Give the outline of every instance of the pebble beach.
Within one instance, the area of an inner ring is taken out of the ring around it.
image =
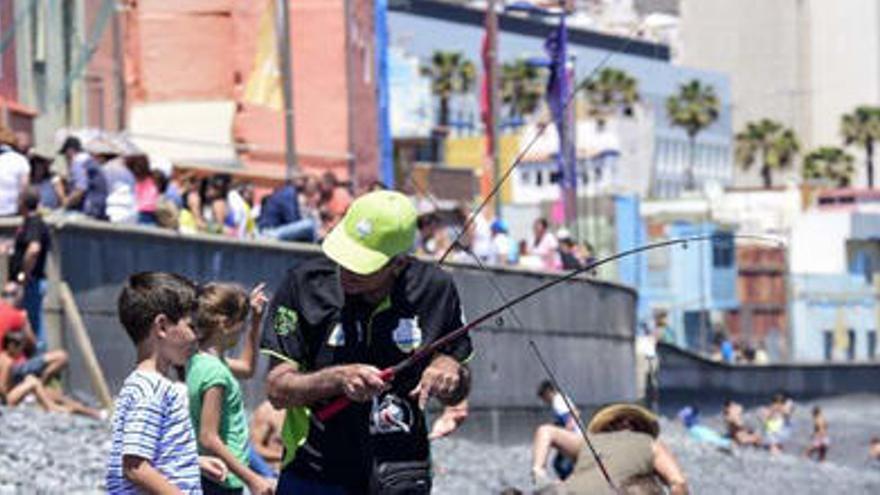
[[[728,453],[694,442],[682,427],[671,420],[663,419],[661,437],[677,455],[688,477],[693,494],[827,494],[832,493],[865,494],[880,493],[880,464],[871,463],[867,456],[868,441],[873,436],[880,436],[880,396],[850,396],[819,401],[829,421],[832,443],[828,461],[821,464],[806,459],[801,455],[809,437],[811,403],[798,404],[794,419],[794,433],[785,453],[774,456],[761,449],[739,449]],[[42,412],[31,406],[0,409],[0,495],[13,494],[102,493],[106,456],[110,446],[109,423],[60,414]],[[522,443],[502,446],[470,441],[466,438],[454,437],[433,443],[436,469],[434,494],[448,495],[497,493],[508,487],[515,487],[529,493],[530,444],[531,432],[524,430]],[[720,427],[720,420],[715,415],[706,415],[703,422],[708,426]],[[753,409],[746,417],[754,421]]]

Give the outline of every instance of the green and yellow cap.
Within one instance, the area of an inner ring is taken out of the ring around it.
[[[362,275],[367,275],[380,271],[393,257],[411,250],[414,242],[417,219],[417,213],[408,197],[398,192],[381,190],[365,194],[352,202],[343,218],[331,231],[322,243],[322,249],[326,256],[347,270]]]

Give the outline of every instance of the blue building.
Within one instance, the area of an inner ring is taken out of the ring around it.
[[[667,312],[667,321],[674,343],[692,349],[709,350],[716,325],[721,322],[724,312],[738,307],[739,303],[736,292],[737,273],[734,238],[732,232],[724,226],[708,221],[675,221],[650,225],[651,219],[642,218],[639,199],[632,196],[616,196],[615,201],[615,229],[617,250],[622,251],[649,243],[672,239],[711,235],[711,240],[659,248],[622,259],[617,263],[618,281],[637,287],[639,294],[638,310],[640,321],[649,322],[654,312],[661,310]]]
[[[733,178],[731,98],[729,78],[722,73],[672,65],[667,46],[635,39],[629,39],[571,27],[569,35],[569,52],[574,58],[576,78],[580,80],[593,73],[604,59],[611,54],[604,66],[621,69],[638,79],[641,100],[653,123],[649,140],[638,145],[647,158],[638,168],[624,171],[623,181],[650,180],[650,185],[644,191],[656,197],[676,197],[683,189],[686,168],[690,158],[690,147],[685,131],[670,126],[665,107],[666,99],[677,92],[680,85],[694,79],[714,87],[721,104],[720,119],[699,135],[694,157],[695,177],[698,185],[708,180],[728,185]],[[428,63],[433,53],[439,50],[461,52],[479,68],[483,35],[484,11],[431,0],[420,0],[415,2],[391,3],[388,14],[389,41],[391,45]],[[545,57],[544,40],[554,25],[542,20],[504,15],[500,17],[499,58],[501,63],[522,58]],[[464,133],[481,132],[476,89],[472,94],[455,98],[451,105],[452,125]],[[395,106],[395,94],[392,90],[390,106]]]
[[[878,312],[877,273],[880,268],[880,216],[874,204],[880,196],[876,191],[842,189],[819,194],[816,207],[802,214],[793,225],[791,236],[791,251],[790,312],[792,320],[792,349],[795,359],[807,361],[830,361],[877,360],[877,330],[880,325],[880,316]]]
[[[836,361],[875,360],[877,356],[877,303],[874,289],[860,274],[803,274],[791,276],[793,291],[791,305],[792,323],[796,331],[793,336],[793,352],[799,361]]]

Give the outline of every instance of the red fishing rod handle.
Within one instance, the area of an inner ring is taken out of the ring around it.
[[[316,416],[319,421],[324,422],[331,419],[350,405],[352,401],[348,397],[343,395],[335,399],[327,405],[318,410]],[[387,383],[393,379],[395,371],[394,367],[390,367],[380,371],[380,378]]]

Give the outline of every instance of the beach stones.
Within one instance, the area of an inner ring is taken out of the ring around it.
[[[732,455],[693,441],[678,423],[667,420],[662,421],[662,438],[677,455],[689,480],[692,493],[779,495],[783,493],[814,494],[842,493],[853,494],[880,494],[880,464],[868,463],[867,444],[871,436],[880,436],[880,397],[854,396],[820,401],[830,425],[831,445],[828,462],[821,465],[803,458],[802,453],[808,439],[811,426],[809,417],[811,404],[799,404],[795,411],[793,436],[785,454],[773,457],[763,450],[739,449]],[[102,493],[110,438],[110,424],[67,415],[45,413],[32,406],[0,409],[0,495],[77,493],[81,494]],[[522,431],[522,441],[511,446],[469,441],[461,436],[434,442],[432,455],[435,466],[434,494],[442,495],[493,494],[507,487],[517,487],[529,493],[531,457],[530,441],[533,431]],[[721,428],[717,416],[705,412],[703,423],[710,427]],[[756,420],[753,409],[747,416],[747,420]]]

